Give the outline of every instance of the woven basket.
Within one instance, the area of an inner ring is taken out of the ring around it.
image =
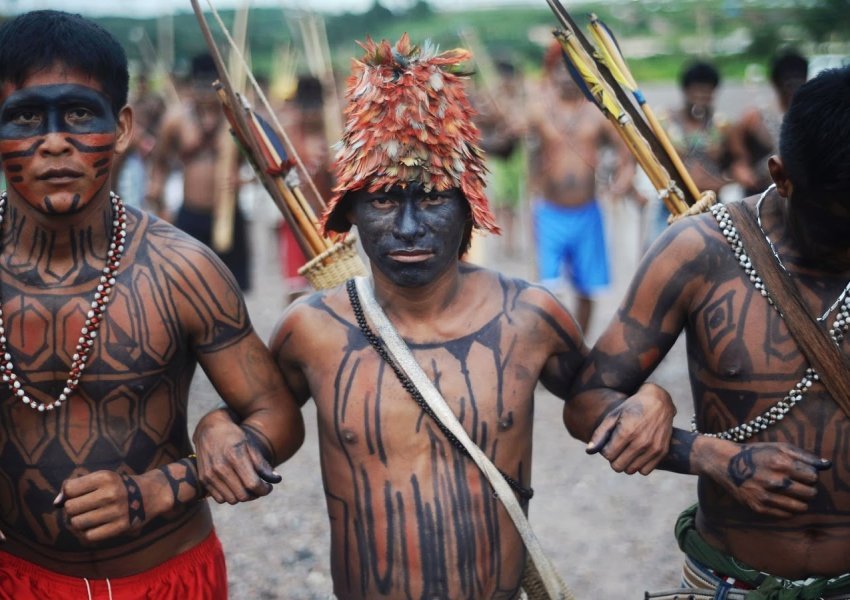
[[[316,290],[332,288],[343,283],[353,277],[367,275],[367,271],[356,250],[356,236],[350,235],[343,240],[335,243],[332,247],[318,255],[306,263],[298,270],[298,274],[304,276]]]

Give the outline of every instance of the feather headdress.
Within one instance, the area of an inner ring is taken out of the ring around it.
[[[352,73],[347,82],[344,135],[338,145],[333,168],[337,184],[321,220],[324,232],[345,232],[351,227],[340,204],[348,193],[365,188],[370,192],[417,182],[427,191],[460,188],[470,205],[473,223],[478,228],[499,233],[484,192],[486,171],[477,128],[472,121],[474,113],[466,94],[460,66],[472,57],[466,49],[459,49],[438,53],[436,47],[427,42],[420,47],[412,44],[405,33],[393,47],[387,40],[376,43],[368,37],[365,43],[357,43],[366,51],[362,59],[353,61]]]

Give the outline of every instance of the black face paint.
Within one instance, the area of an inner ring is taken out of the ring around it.
[[[458,190],[425,193],[419,185],[412,185],[405,188],[395,187],[387,192],[370,193],[362,191],[351,193],[352,211],[364,249],[375,267],[396,285],[403,287],[420,287],[433,282],[458,260],[459,249],[469,217],[469,211],[466,201]]]
[[[33,207],[48,214],[68,214],[82,209],[107,182],[115,147],[117,122],[108,97],[93,88],[73,83],[62,83],[27,87],[13,91],[0,108],[0,157],[8,184]]]

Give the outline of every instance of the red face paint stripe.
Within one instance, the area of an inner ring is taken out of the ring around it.
[[[4,162],[13,159],[33,156],[39,147],[44,143],[45,139],[41,138],[29,144],[26,140],[22,141],[8,141],[0,142],[0,157]]]
[[[78,136],[74,137],[65,137],[66,141],[72,145],[81,152],[90,153],[98,152],[99,153],[111,151],[114,147],[114,135],[111,143],[98,145],[89,145],[80,141],[77,137],[84,137],[82,136]]]

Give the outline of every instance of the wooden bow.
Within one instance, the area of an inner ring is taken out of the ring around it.
[[[316,216],[300,189],[300,182],[292,170],[293,165],[298,165],[306,176],[306,170],[295,152],[291,152],[294,160],[290,161],[284,140],[289,141],[246,63],[246,73],[258,98],[264,101],[265,107],[276,126],[272,126],[253,111],[246,99],[237,91],[200,6],[198,0],[190,1],[218,72],[219,80],[214,83],[234,137],[250,161],[258,177],[294,232],[297,243],[307,258],[313,258],[330,248],[331,242],[319,235]],[[238,48],[214,8],[209,5],[231,45],[233,52],[238,52]],[[289,148],[294,150],[290,141]],[[321,198],[317,191],[316,197]]]
[[[691,213],[695,205],[703,206],[701,195],[645,101],[618,50],[612,34],[594,17],[591,29],[599,48],[594,47],[558,0],[546,0],[564,30],[553,32],[562,48],[564,59],[577,84],[611,121],[653,184],[673,216]],[[639,111],[623,87],[630,90],[644,112]]]

